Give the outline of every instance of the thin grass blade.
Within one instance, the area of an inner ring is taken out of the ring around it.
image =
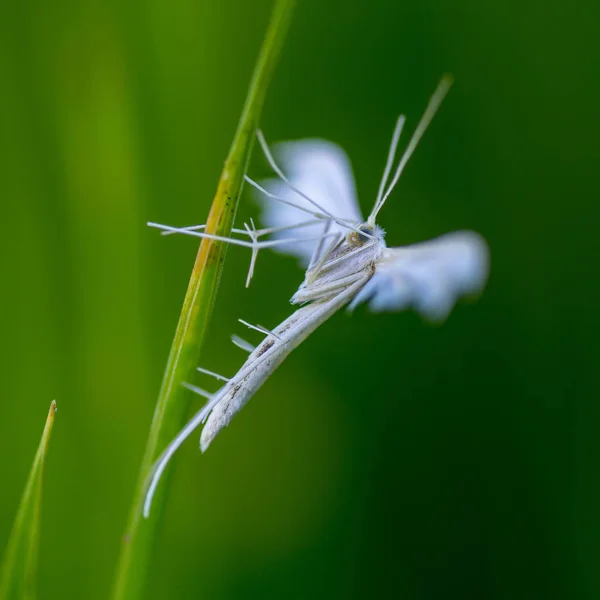
[[[186,418],[190,392],[180,384],[189,379],[197,366],[200,350],[211,314],[225,257],[226,245],[214,240],[204,239],[200,246],[192,272],[167,364],[152,423],[133,499],[126,531],[123,539],[113,594],[114,600],[137,600],[143,596],[148,577],[152,551],[156,543],[157,528],[168,489],[168,476],[163,479],[155,497],[149,519],[143,519],[142,510],[148,476],[153,463],[161,452],[182,427]],[[240,121],[221,176],[208,218],[205,232],[228,237],[232,227],[267,88],[284,39],[296,0],[276,0],[270,23],[257,61]]]
[[[56,411],[56,402],[52,401],[42,435],[24,491],[10,537],[8,542],[0,575],[0,600],[12,600],[23,599],[32,600],[35,596],[35,582],[37,570],[38,547],[40,528],[40,519],[42,495],[42,486],[44,465]]]

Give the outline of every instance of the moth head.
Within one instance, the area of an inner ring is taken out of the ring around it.
[[[375,231],[373,227],[366,223],[359,226],[356,231],[349,232],[346,238],[346,242],[350,245],[355,247],[359,247],[363,245],[376,236]]]

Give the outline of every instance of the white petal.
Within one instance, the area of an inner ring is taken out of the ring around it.
[[[368,302],[372,311],[396,311],[413,308],[428,320],[439,321],[445,319],[459,298],[466,295],[476,294],[482,290],[487,280],[489,269],[489,252],[486,242],[475,232],[464,231],[447,234],[431,241],[406,247],[386,249],[383,259],[377,264],[375,274],[353,300],[351,308],[363,302]]]
[[[333,143],[317,139],[281,142],[274,147],[275,160],[292,184],[334,216],[343,219],[349,219],[357,223],[363,222],[356,196],[355,186],[349,159],[341,148]],[[269,198],[255,190],[255,196],[263,208],[262,225],[269,227],[278,227],[289,226],[311,218],[309,214]],[[275,178],[260,182],[269,192],[314,211],[318,210],[304,198],[292,190],[280,179]],[[291,243],[277,248],[278,251],[298,256],[303,264],[307,266],[317,241]],[[280,238],[291,237],[317,238],[323,231],[323,226],[317,225],[297,230],[288,230],[275,235]],[[347,231],[335,222],[329,232]]]

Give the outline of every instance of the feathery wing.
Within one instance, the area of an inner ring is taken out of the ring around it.
[[[405,247],[386,249],[383,257],[376,267],[375,274],[357,295],[350,308],[367,301],[372,311],[396,311],[413,308],[428,320],[440,321],[446,318],[460,297],[480,292],[486,284],[489,267],[489,252],[486,243],[478,234],[468,231],[447,234],[430,241]]]
[[[298,141],[282,142],[274,146],[274,156],[283,172],[293,185],[337,218],[351,220],[357,224],[363,221],[357,201],[355,186],[349,159],[341,148],[333,143],[318,139],[308,139]],[[263,209],[262,223],[268,227],[281,227],[290,226],[311,218],[309,214],[265,196],[259,192],[254,192]],[[281,179],[275,178],[260,182],[265,189],[275,195],[314,211],[319,211],[304,198],[293,190]],[[318,242],[314,240],[305,242],[294,242],[277,247],[278,251],[297,256],[306,267]],[[274,235],[279,238],[297,237],[316,238],[324,232],[324,223],[295,230],[287,230]],[[340,225],[333,222],[328,232],[348,232]]]

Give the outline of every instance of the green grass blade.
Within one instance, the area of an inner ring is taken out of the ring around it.
[[[200,246],[191,276],[168,360],[164,377],[150,430],[118,563],[113,598],[117,600],[136,600],[142,597],[148,574],[159,521],[168,488],[168,476],[161,482],[153,502],[152,512],[148,520],[141,517],[148,475],[155,459],[182,427],[187,413],[189,392],[179,384],[191,376],[197,364],[204,335],[210,318],[225,257],[226,244],[204,239]],[[254,142],[255,132],[269,82],[289,25],[295,0],[277,0],[252,78],[242,115],[220,179],[207,221],[206,232],[226,236],[230,234],[243,183],[243,179]]]
[[[51,404],[42,436],[25,488],[6,550],[4,561],[0,575],[0,600],[26,599],[30,600],[35,597],[35,582],[37,563],[43,475],[44,465],[56,410],[56,404],[53,400]]]

